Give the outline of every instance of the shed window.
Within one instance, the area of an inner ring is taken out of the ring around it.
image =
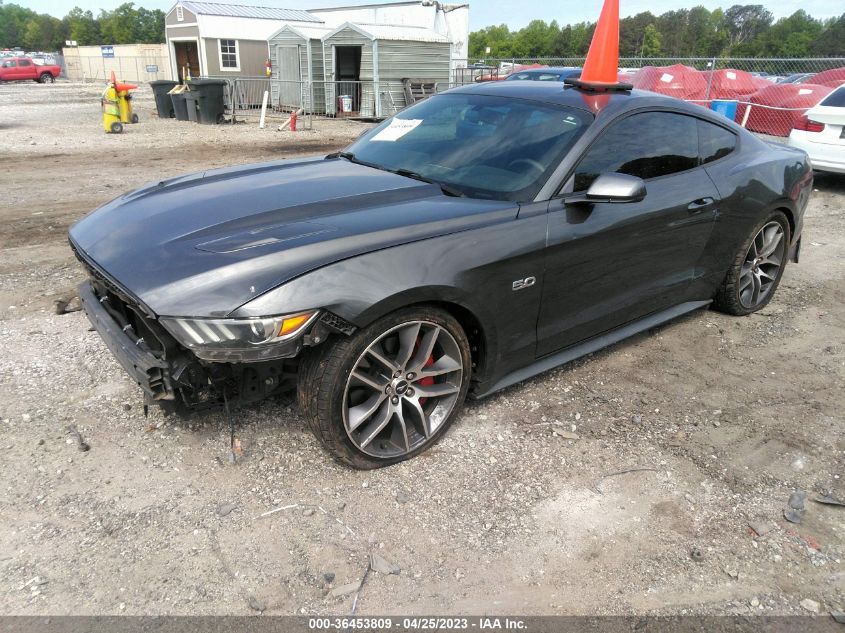
[[[237,40],[229,39],[219,39],[220,59],[220,66],[222,70],[239,70],[238,49]]]
[[[176,8],[176,18],[178,22],[180,22],[184,21],[184,13],[183,8],[181,5],[177,5]]]

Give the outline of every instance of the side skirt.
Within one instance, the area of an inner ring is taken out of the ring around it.
[[[710,304],[712,300],[686,302],[636,320],[553,354],[539,359],[532,364],[508,374],[502,378],[486,391],[472,395],[472,399],[480,399],[549,370],[572,361],[578,358],[619,342],[627,338]]]

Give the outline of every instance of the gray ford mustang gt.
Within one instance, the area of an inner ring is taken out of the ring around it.
[[[465,398],[483,396],[708,304],[734,315],[748,315],[770,302],[789,260],[798,261],[803,215],[812,186],[812,171],[804,152],[761,141],[734,123],[699,106],[645,92],[619,90],[600,93],[546,82],[501,82],[456,88],[410,107],[372,129],[343,151],[323,157],[272,162],[208,171],[155,182],[105,204],[72,227],[69,241],[91,276],[79,289],[87,315],[114,356],[154,403],[179,411],[245,404],[293,390],[314,433],[337,458],[359,469],[384,466],[415,456],[437,442],[457,416]]]

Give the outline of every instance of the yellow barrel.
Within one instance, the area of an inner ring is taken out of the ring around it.
[[[119,103],[119,98],[117,93],[113,86],[109,85],[103,93],[101,100],[103,115],[103,126],[106,133],[120,133],[124,130],[121,121],[121,109]]]

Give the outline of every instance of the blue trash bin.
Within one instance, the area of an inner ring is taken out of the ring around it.
[[[733,100],[713,100],[712,102],[711,109],[731,120],[735,120],[737,110],[738,102]]]

